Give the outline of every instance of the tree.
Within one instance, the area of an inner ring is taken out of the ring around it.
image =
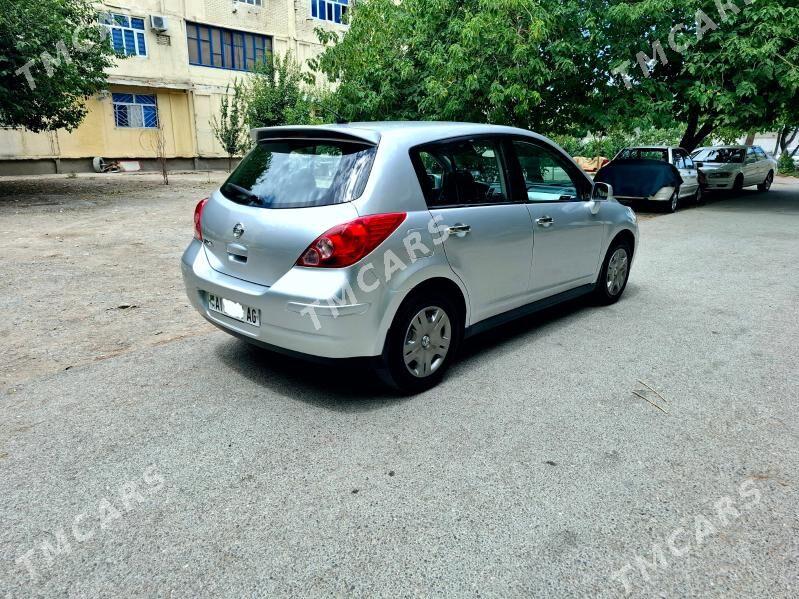
[[[649,0],[638,2],[607,0],[604,12],[606,23],[598,32],[598,46],[615,68],[617,93],[612,112],[620,118],[637,118],[643,111],[655,118],[670,118],[684,126],[681,145],[690,151],[715,131],[732,129],[739,132],[769,129],[777,122],[795,121],[799,107],[799,47],[795,41],[799,36],[799,8],[794,0],[775,0],[753,3],[747,0]]]
[[[106,38],[106,29],[99,25],[97,11],[88,0],[41,0],[34,2],[3,0],[0,10],[0,127],[23,127],[36,132],[61,128],[72,130],[80,124],[86,113],[85,100],[106,87],[105,69],[113,64],[114,51]]]
[[[596,104],[600,78],[599,57],[591,53],[590,40],[581,24],[593,22],[584,0],[493,0],[371,0],[353,6],[350,28],[342,38],[335,32],[316,30],[321,41],[332,45],[311,65],[338,84],[328,99],[331,110],[351,120],[395,119],[459,120],[515,125],[542,130],[561,130],[582,126]]]
[[[213,116],[210,122],[213,133],[228,156],[228,171],[232,170],[233,157],[239,155],[249,147],[250,142],[248,129],[246,125],[246,114],[247,110],[244,85],[236,79],[233,83],[233,89],[231,94],[230,85],[226,86],[225,94],[221,97],[219,117]]]
[[[354,5],[350,29],[345,33],[318,31],[319,40],[332,45],[312,65],[338,84],[328,101],[333,110],[351,119],[424,119],[486,122],[521,126],[547,134],[632,132],[636,129],[682,127],[681,144],[690,150],[716,131],[726,135],[773,127],[775,122],[799,122],[799,44],[799,8],[794,0],[636,0],[372,0]]]
[[[313,102],[309,88],[311,83],[289,51],[285,56],[274,55],[256,67],[246,89],[246,122],[251,128],[286,125],[316,124],[319,120],[314,117]]]

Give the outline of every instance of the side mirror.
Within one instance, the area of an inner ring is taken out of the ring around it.
[[[593,200],[606,200],[613,197],[613,189],[611,185],[603,182],[595,182],[592,189],[591,198]]]

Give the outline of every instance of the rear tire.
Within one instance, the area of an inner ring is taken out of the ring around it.
[[[617,240],[608,249],[594,292],[595,302],[600,305],[609,305],[618,301],[624,292],[629,276],[632,253],[632,249],[627,241]]]
[[[758,191],[764,192],[768,192],[770,189],[773,182],[774,176],[773,171],[769,171],[767,176],[763,183],[757,185]]]
[[[414,294],[405,300],[398,311],[387,335],[381,362],[376,371],[385,383],[404,394],[420,393],[437,385],[453,361],[463,336],[463,317],[453,301],[440,292]]]
[[[672,213],[676,212],[679,206],[679,187],[676,187],[670,199],[666,202],[664,204],[662,208],[664,212],[668,213]]]

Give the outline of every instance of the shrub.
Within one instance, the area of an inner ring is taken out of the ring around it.
[[[795,164],[791,155],[787,152],[783,152],[780,156],[778,160],[778,170],[780,174],[789,175],[793,175],[796,171]]]

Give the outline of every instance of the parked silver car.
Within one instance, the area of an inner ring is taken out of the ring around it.
[[[400,122],[255,129],[255,146],[219,190],[196,206],[195,237],[182,257],[182,270],[188,296],[195,308],[213,324],[250,342],[281,351],[327,358],[369,357],[384,380],[407,392],[417,392],[439,382],[464,337],[561,301],[592,293],[599,303],[615,303],[624,291],[637,243],[638,229],[634,212],[613,200],[610,186],[592,182],[558,146],[542,136],[516,128],[473,124]]]
[[[699,148],[692,153],[693,160],[706,176],[708,190],[732,190],[739,191],[745,187],[756,185],[760,191],[768,191],[771,187],[777,167],[777,162],[758,146],[715,146]]]

